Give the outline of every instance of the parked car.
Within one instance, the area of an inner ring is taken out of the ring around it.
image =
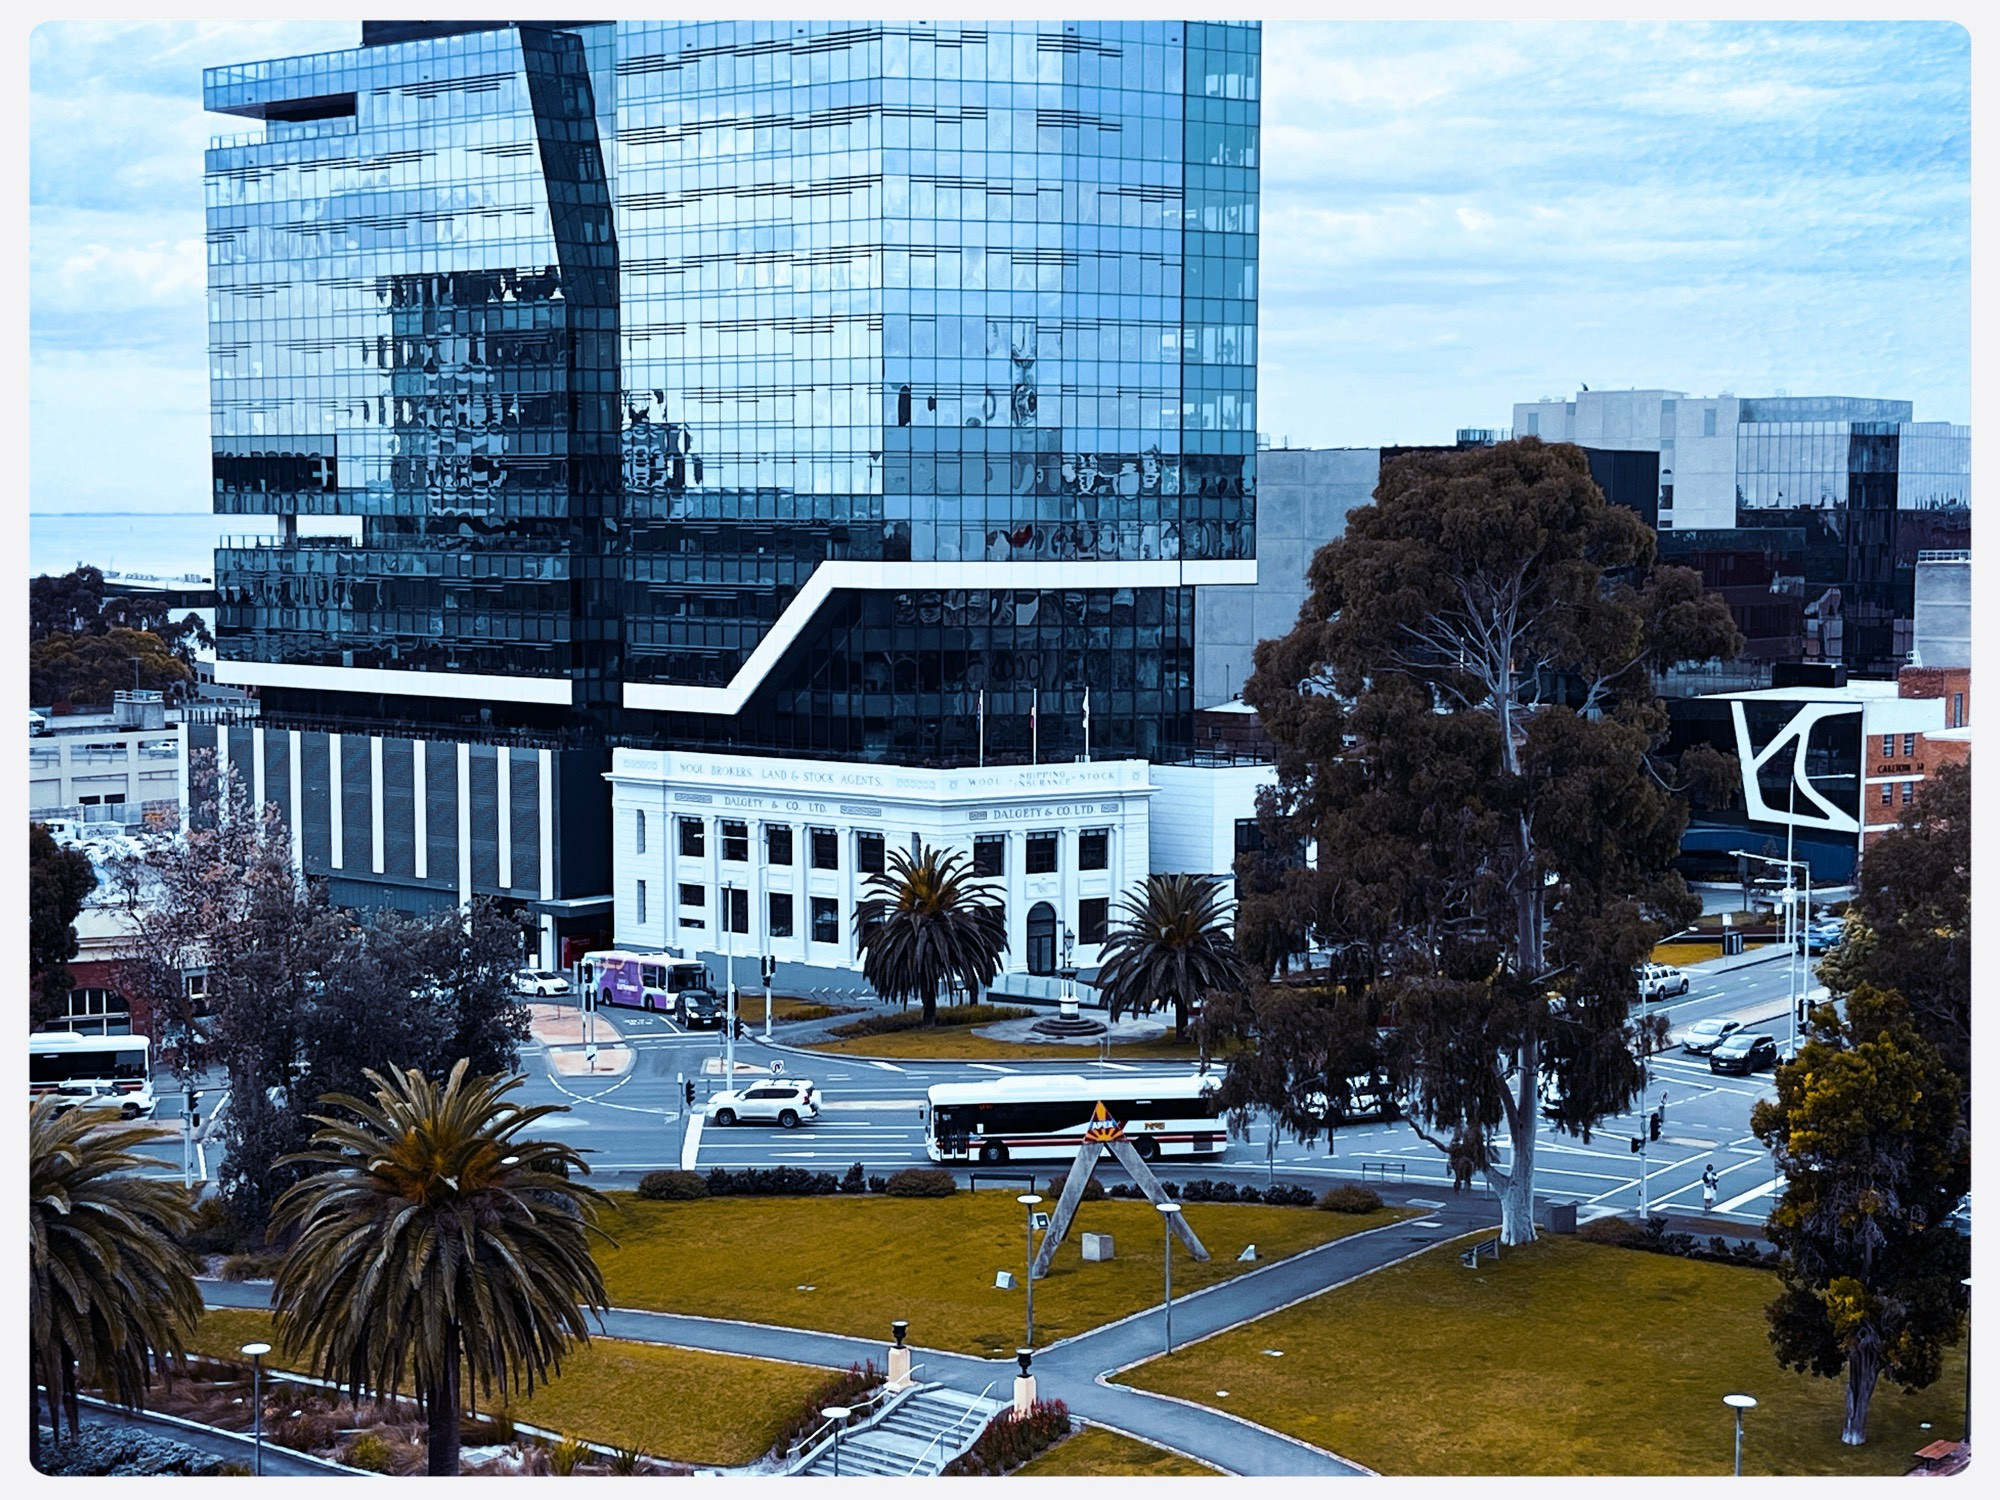
[[[523,968],[514,974],[514,988],[517,994],[534,997],[570,995],[572,987],[569,980],[563,975],[545,970],[530,968]]]
[[[1765,1034],[1753,1034],[1740,1030],[1716,1044],[1709,1054],[1710,1066],[1713,1073],[1735,1073],[1748,1075],[1765,1068],[1775,1068],[1778,1063],[1778,1050],[1775,1037]]]
[[[1843,918],[1828,918],[1813,921],[1806,930],[1807,953],[1823,952],[1836,946],[1844,939],[1846,923]]]
[[[792,1129],[818,1116],[820,1100],[813,1080],[784,1078],[759,1082],[740,1089],[722,1091],[711,1097],[706,1106],[706,1118],[716,1125],[723,1127],[756,1121],[773,1122],[786,1129]]]
[[[1650,1002],[1673,996],[1683,996],[1689,993],[1690,981],[1685,972],[1671,965],[1649,963],[1636,967],[1639,995],[1642,1001]]]
[[[1363,1120],[1391,1121],[1399,1117],[1400,1112],[1394,1089],[1386,1077],[1379,1075],[1355,1075],[1348,1079],[1348,1093],[1345,1101],[1330,1101],[1323,1090],[1313,1090],[1304,1095],[1302,1103],[1306,1112],[1324,1123],[1331,1114],[1331,1123],[1336,1125]]]
[[[1694,1022],[1681,1037],[1681,1046],[1690,1055],[1710,1055],[1720,1042],[1739,1030],[1743,1024],[1739,1021],[1726,1018],[1711,1018]]]

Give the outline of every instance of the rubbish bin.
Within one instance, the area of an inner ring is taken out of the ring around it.
[[[1574,1234],[1576,1230],[1577,1204],[1572,1203],[1550,1203],[1547,1208],[1548,1228],[1552,1234]]]
[[[1732,929],[1725,929],[1722,935],[1723,945],[1723,956],[1741,955],[1744,951],[1744,936],[1740,930]]]

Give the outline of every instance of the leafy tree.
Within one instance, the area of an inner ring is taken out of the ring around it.
[[[1830,1006],[1815,1007],[1799,1057],[1777,1070],[1777,1099],[1753,1106],[1751,1128],[1772,1151],[1788,1183],[1768,1226],[1783,1255],[1783,1293],[1767,1308],[1772,1343],[1782,1365],[1826,1377],[1846,1377],[1843,1443],[1863,1444],[1874,1386],[1884,1374],[1909,1391],[1937,1380],[1944,1351],[1966,1327],[1959,1280],[1969,1271],[1969,1244],[1945,1219],[1969,1182],[1969,1159],[1959,1127],[1958,1081],[1913,1024],[1902,996],[1864,984],[1850,994],[1845,1025]]]
[[[563,1353],[590,1336],[580,1303],[601,1313],[607,1305],[604,1285],[589,1244],[603,1196],[568,1175],[589,1170],[579,1153],[557,1140],[519,1138],[526,1129],[564,1105],[520,1106],[507,1098],[525,1079],[471,1076],[462,1060],[440,1088],[416,1069],[385,1075],[371,1072],[372,1100],[329,1094],[321,1105],[353,1116],[317,1115],[312,1147],[296,1160],[324,1168],[288,1190],[277,1206],[278,1223],[299,1233],[278,1269],[274,1292],[277,1339],[353,1394],[394,1392],[410,1376],[429,1423],[429,1474],[458,1473],[461,1402],[473,1382],[482,1395],[527,1390],[560,1370]]]
[[[518,1065],[520,1043],[529,1036],[529,1011],[514,990],[513,979],[521,964],[532,919],[522,913],[508,914],[493,898],[476,897],[466,912],[444,911],[429,919],[420,948],[426,971],[425,991],[441,1010],[446,1035],[426,1071],[437,1078],[457,1059],[465,1058],[474,1074],[510,1073]]]
[[[1209,876],[1155,874],[1120,900],[1119,919],[1102,951],[1098,981],[1112,1021],[1124,1011],[1149,1007],[1157,999],[1173,1006],[1177,1039],[1185,1040],[1191,1012],[1215,992],[1234,990],[1243,982],[1243,969],[1228,928],[1229,914],[1219,883]]]
[[[1271,955],[1270,925],[1291,926],[1291,952],[1315,933],[1335,954],[1329,982],[1312,992],[1234,1007],[1234,1021],[1257,1036],[1257,1051],[1233,1062],[1224,1102],[1293,1112],[1352,1058],[1381,1047],[1411,1123],[1440,1150],[1466,1152],[1498,1192],[1506,1243],[1531,1239],[1539,1081],[1553,1082],[1562,1127],[1580,1134],[1626,1106],[1640,1085],[1628,1012],[1637,992],[1633,973],[1662,927],[1690,921],[1699,908],[1670,868],[1687,817],[1679,772],[1657,758],[1666,727],[1653,672],[1676,662],[1732,656],[1742,644],[1725,608],[1688,569],[1656,566],[1654,536],[1633,513],[1606,503],[1578,448],[1525,439],[1480,450],[1406,456],[1385,465],[1374,504],[1349,515],[1345,536],[1320,548],[1307,573],[1312,590],[1288,636],[1259,644],[1246,695],[1276,746],[1278,786],[1261,818],[1266,846],[1305,845],[1315,858],[1273,896],[1254,882],[1246,889],[1244,922]],[[1512,1149],[1504,1169],[1493,1147],[1503,1133]]]
[[[136,687],[157,690],[178,697],[193,677],[189,666],[154,632],[115,627],[100,635],[51,636],[31,644],[29,656],[29,695],[31,703],[71,703],[110,704],[117,690]]]
[[[58,845],[45,825],[31,822],[29,875],[30,1025],[34,1029],[65,1013],[73,978],[67,964],[80,947],[73,923],[98,882],[91,860],[83,851]]]
[[[870,875],[853,918],[862,956],[864,976],[879,995],[907,1006],[913,998],[921,1003],[925,1024],[935,1024],[939,995],[954,984],[964,989],[971,1000],[997,976],[1008,942],[1002,909],[985,883],[973,878],[964,852],[920,846],[915,859],[899,850],[889,850],[886,870]]]
[[[105,596],[104,579],[101,570],[92,566],[84,566],[63,575],[40,575],[29,582],[30,642],[57,636],[102,633],[101,613]]]
[[[1846,935],[1818,970],[1833,992],[1846,995],[1864,985],[1900,991],[1910,1006],[1912,1022],[1969,1090],[1964,1101],[1969,1115],[1971,976],[1970,958],[1971,776],[1966,766],[1946,766],[1928,781],[1897,827],[1869,843],[1862,859]]]
[[[192,1221],[187,1197],[178,1185],[138,1174],[149,1163],[127,1147],[166,1132],[113,1125],[108,1112],[81,1107],[61,1111],[54,1097],[35,1101],[29,1115],[30,1382],[30,1452],[40,1450],[33,1381],[42,1383],[50,1429],[59,1435],[65,1419],[73,1436],[79,1428],[78,1387],[97,1386],[113,1402],[136,1407],[151,1375],[187,1343],[202,1312],[191,1261],[175,1242]]]

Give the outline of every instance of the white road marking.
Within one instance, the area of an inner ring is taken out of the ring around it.
[[[1100,1060],[1095,1064],[1100,1068],[1123,1072],[1137,1072],[1142,1070],[1134,1065]]]
[[[681,1156],[681,1170],[694,1170],[703,1134],[704,1117],[696,1112],[689,1122]]]
[[[915,1110],[923,1104],[923,1100],[911,1099],[906,1100],[889,1099],[883,1100],[821,1101],[821,1111],[838,1110],[858,1111],[867,1110]]]
[[[1015,1068],[998,1065],[979,1063],[971,1063],[966,1066],[973,1069],[1003,1074],[1013,1074],[1021,1071]]]
[[[897,1065],[883,1061],[875,1060],[865,1060],[870,1067],[882,1070],[900,1073],[908,1071]]]
[[[1778,1176],[1762,1186],[1731,1199],[1719,1205],[1721,1211],[1727,1212],[1736,1210],[1744,1204],[1761,1197],[1768,1196],[1785,1185],[1786,1179],[1782,1176]]]

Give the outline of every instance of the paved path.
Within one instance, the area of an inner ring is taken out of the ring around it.
[[[1116,1372],[1161,1353],[1165,1331],[1158,1307],[1042,1348],[1033,1359],[1040,1395],[1064,1400],[1077,1417],[1122,1431],[1234,1474],[1264,1476],[1354,1476],[1368,1472],[1329,1452],[1222,1412],[1112,1383]],[[1455,1203],[1447,1192],[1444,1207],[1393,1225],[1345,1238],[1175,1299],[1173,1320],[1176,1349],[1493,1223],[1491,1199],[1468,1197]],[[884,1359],[885,1342],[756,1323],[618,1308],[603,1316],[603,1331],[609,1337],[837,1368]],[[1015,1363],[924,1348],[917,1344],[918,1376],[970,1394],[1010,1395]],[[269,1284],[201,1282],[209,1306],[266,1307]],[[1388,1201],[1408,1203],[1411,1195],[1398,1191]]]
[[[252,1438],[192,1424],[184,1425],[151,1413],[136,1413],[94,1403],[86,1403],[83,1414],[86,1425],[98,1425],[131,1430],[174,1441],[194,1449],[255,1469],[256,1449]],[[265,1477],[338,1477],[352,1470],[266,1443],[263,1448],[263,1470]]]

